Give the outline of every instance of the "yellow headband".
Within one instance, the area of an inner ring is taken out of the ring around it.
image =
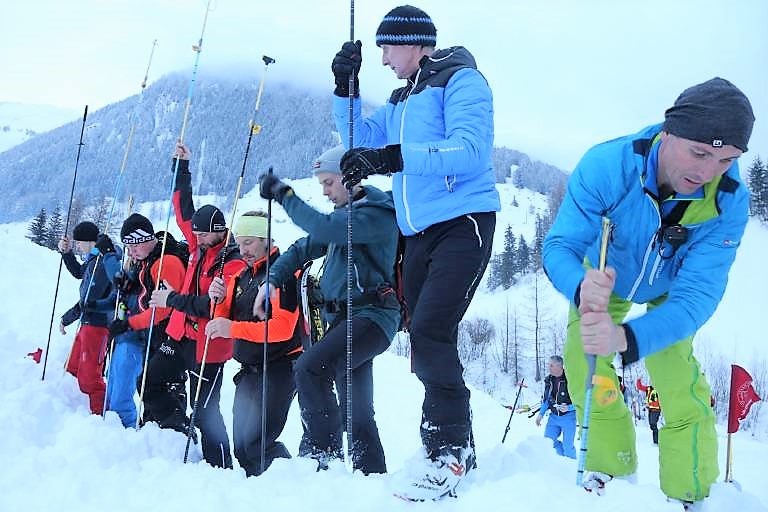
[[[234,232],[235,237],[252,237],[267,238],[267,220],[265,217],[255,216],[241,216],[238,220]]]

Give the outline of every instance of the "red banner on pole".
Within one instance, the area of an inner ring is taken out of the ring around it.
[[[741,367],[737,365],[732,365],[728,425],[728,433],[734,433],[738,431],[741,421],[748,415],[751,405],[761,399],[757,394],[752,385],[753,380],[749,373]]]

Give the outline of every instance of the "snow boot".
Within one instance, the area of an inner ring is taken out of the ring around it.
[[[456,497],[456,487],[469,470],[475,467],[475,457],[472,448],[462,448],[457,450],[447,450],[433,459],[427,458],[420,464],[408,472],[407,477],[403,478],[401,488],[393,492],[397,497],[409,501],[416,501],[439,500],[446,497]]]
[[[583,488],[588,492],[592,492],[600,496],[604,494],[606,484],[614,478],[612,476],[605,473],[593,471],[586,472],[582,482]]]

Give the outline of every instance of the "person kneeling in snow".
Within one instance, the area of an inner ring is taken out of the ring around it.
[[[259,212],[247,212],[241,216],[233,232],[239,247],[241,257],[247,265],[233,276],[215,277],[207,290],[211,300],[217,303],[212,320],[206,325],[205,334],[211,338],[230,338],[234,340],[234,357],[242,366],[234,378],[235,390],[233,409],[233,436],[235,456],[248,476],[257,476],[267,469],[275,458],[291,458],[285,445],[277,440],[283,431],[291,404],[296,393],[294,377],[294,362],[303,350],[300,334],[297,279],[289,279],[281,289],[276,300],[272,301],[269,321],[260,320],[253,315],[254,304],[259,287],[266,279],[267,258],[272,263],[280,254],[279,249],[273,245],[268,255],[267,221],[266,214]],[[265,426],[266,439],[261,438],[262,422]],[[261,451],[264,450],[264,466],[261,465]],[[266,377],[263,364],[266,350]],[[262,410],[266,411],[266,417],[262,417]]]

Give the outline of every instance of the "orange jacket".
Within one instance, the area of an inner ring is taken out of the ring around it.
[[[303,350],[296,334],[300,310],[296,301],[284,300],[282,294],[286,292],[282,288],[277,290],[277,298],[271,302],[271,317],[268,323],[268,339],[270,358],[296,354]],[[265,338],[265,329],[267,322],[253,318],[246,320],[232,320],[231,335],[235,343],[235,359],[246,364],[256,364],[262,360]],[[267,258],[261,258],[252,267],[243,269],[226,282],[227,289],[226,296],[215,308],[214,317],[222,317],[231,319],[234,315],[232,310],[234,298],[242,293],[243,283],[255,280],[261,283],[264,277],[264,268]],[[272,253],[273,259],[277,254],[277,248]],[[253,302],[248,307],[252,310]]]
[[[179,289],[183,285],[185,270],[182,262],[176,255],[166,254],[161,258],[157,258],[149,267],[146,260],[141,262],[138,274],[138,280],[141,287],[138,299],[138,305],[140,312],[128,318],[128,322],[132,330],[140,330],[149,328],[152,315],[152,308],[146,307],[152,292],[156,287],[162,260],[162,280],[168,281],[169,285],[175,289]],[[156,308],[154,320],[155,326],[170,316],[172,308]],[[150,279],[147,279],[147,270],[150,274]],[[148,287],[151,282],[153,287]]]

